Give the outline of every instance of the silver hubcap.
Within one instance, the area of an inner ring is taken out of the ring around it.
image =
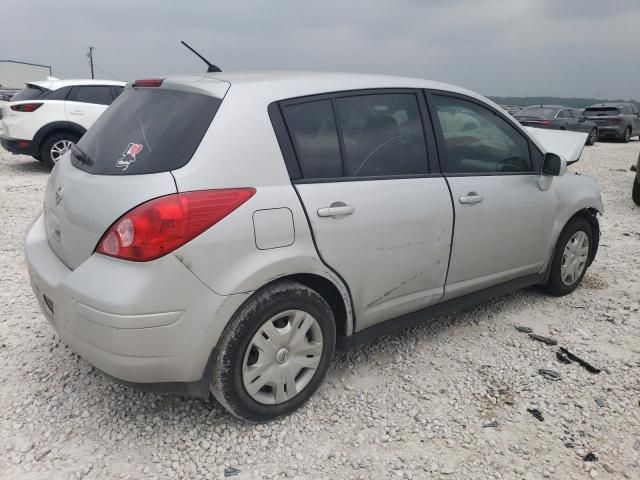
[[[312,315],[300,310],[287,310],[272,317],[260,327],[250,342],[244,357],[242,374],[244,386],[247,392],[253,399],[262,404],[280,404],[292,398],[303,390],[313,378],[321,359],[323,346],[323,336],[318,322]]]
[[[583,272],[586,266],[589,250],[589,241],[587,235],[584,231],[577,231],[571,238],[565,247],[563,254],[561,268],[561,279],[565,285],[570,286],[576,282]]]
[[[69,150],[74,143],[69,140],[59,140],[52,145],[50,152],[51,158],[56,164],[62,156]]]
[[[594,143],[597,141],[597,131],[595,130],[594,129],[591,133],[591,142]]]

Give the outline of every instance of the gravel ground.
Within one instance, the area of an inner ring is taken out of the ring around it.
[[[297,413],[267,425],[248,425],[233,418],[212,401],[142,393],[110,382],[60,342],[45,321],[30,290],[21,246],[23,232],[39,209],[48,172],[37,161],[0,152],[0,281],[0,477],[13,479],[122,478],[224,478],[226,469],[240,470],[234,478],[363,478],[486,478],[507,479],[640,478],[640,228],[640,209],[631,202],[632,175],[628,169],[638,156],[640,141],[627,144],[599,143],[586,149],[582,160],[572,168],[599,178],[605,204],[600,253],[578,290],[568,297],[550,298],[531,288],[337,356],[326,380],[314,397]],[[549,336],[603,370],[598,376],[575,364],[562,364],[555,359],[555,348],[538,342],[513,328],[521,324]],[[561,379],[554,382],[538,374],[539,367],[559,371]],[[528,410],[537,407],[545,418],[541,423]],[[582,460],[589,453],[595,454],[597,461]]]

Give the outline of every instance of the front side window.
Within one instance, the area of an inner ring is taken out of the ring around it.
[[[446,150],[446,155],[440,155],[443,160],[443,170],[448,173],[465,174],[478,174],[532,172],[528,141],[522,133],[493,111],[476,103],[458,98],[440,95],[432,95],[432,102],[439,121]]]
[[[113,100],[113,95],[109,86],[81,86],[76,88],[69,99],[75,101],[79,102],[106,105],[110,105]]]
[[[417,99],[414,94],[375,94],[336,98],[336,105],[340,128],[342,133],[345,174],[350,177],[424,174],[428,173],[426,144]]]

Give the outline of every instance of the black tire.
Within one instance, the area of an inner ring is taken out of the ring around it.
[[[640,183],[637,177],[635,177],[633,183],[632,194],[632,198],[635,204],[639,206],[640,206]]]
[[[627,126],[629,127],[626,127],[623,133],[621,140],[623,143],[627,143],[630,141],[631,135],[631,127]]]
[[[597,128],[593,128],[589,134],[587,141],[587,145],[591,146],[595,144],[598,138],[598,133]]]
[[[35,155],[32,157],[38,161],[42,162],[42,158],[41,154],[37,154],[39,155]]]
[[[582,280],[590,263],[594,242],[594,235],[591,224],[585,219],[580,217],[575,217],[570,220],[561,233],[558,240],[555,248],[548,282],[541,287],[548,293],[555,296],[561,296],[569,294],[578,287]],[[579,231],[583,231],[586,235],[588,239],[589,252],[587,261],[581,273],[575,281],[569,285],[565,283],[561,277],[561,271],[564,251],[570,239]]]
[[[321,383],[328,369],[335,351],[336,331],[335,322],[331,309],[323,298],[315,291],[301,284],[290,281],[282,281],[267,287],[253,295],[234,315],[225,329],[218,343],[213,368],[211,390],[216,399],[231,413],[241,419],[252,422],[265,422],[293,412],[308,400]],[[268,405],[257,401],[249,395],[244,385],[242,373],[245,356],[252,340],[258,329],[277,314],[287,310],[302,310],[315,318],[321,329],[323,339],[319,365],[308,384],[296,395],[282,403]]]
[[[41,156],[42,160],[49,168],[53,168],[55,164],[56,160],[52,156],[52,149],[56,143],[63,141],[69,141],[74,144],[78,142],[79,138],[78,136],[72,133],[64,132],[54,133],[48,136],[43,142],[41,148]]]

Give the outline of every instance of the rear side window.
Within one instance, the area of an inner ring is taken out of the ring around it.
[[[34,85],[28,84],[25,88],[14,95],[11,99],[11,101],[23,101],[39,99],[45,96],[49,91],[48,89]]]
[[[343,141],[343,150],[346,176],[352,177],[365,176],[384,176],[422,174],[428,173],[426,145],[417,100],[414,94],[374,94],[339,98],[335,100]]]
[[[563,109],[557,114],[557,118],[567,119],[572,118],[572,117],[569,110],[567,109]]]
[[[291,136],[304,179],[319,179],[396,176],[428,174],[427,150],[417,97],[412,93],[378,93],[347,96],[340,96],[334,100],[320,100],[283,105],[283,115]]]
[[[82,138],[72,153],[72,160],[75,166],[91,173],[115,175],[146,174],[169,171],[182,167],[191,159],[213,119],[222,101],[218,98],[194,93],[157,88],[131,88],[124,91],[100,117],[92,127]]]
[[[494,173],[517,173],[532,172],[528,141],[515,127],[491,110],[473,102],[454,97],[433,95],[433,103],[440,125],[446,149],[446,154],[443,169],[448,173],[472,174],[479,175]]]
[[[585,109],[584,114],[586,116],[615,116],[620,115],[620,109],[613,107],[595,107],[593,108],[589,108]]]
[[[109,105],[114,100],[110,86],[78,86],[80,87],[75,87],[68,98],[71,101],[104,105]]]
[[[47,94],[45,98],[48,100],[66,100],[73,87],[64,87],[59,89],[51,91],[51,92]]]
[[[342,167],[339,143],[335,120],[330,100],[324,100],[286,106],[282,111],[289,129],[300,164],[303,178],[333,178],[342,176]]]

